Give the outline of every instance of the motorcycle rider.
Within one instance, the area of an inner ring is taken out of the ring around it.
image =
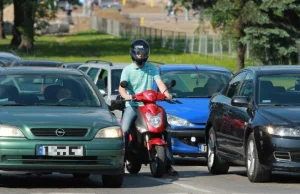
[[[142,39],[138,39],[133,41],[130,48],[130,55],[133,61],[134,62],[124,68],[122,72],[120,81],[128,81],[128,86],[132,91],[124,89],[120,85],[119,90],[120,95],[126,100],[132,100],[132,95],[148,90],[152,89],[154,81],[155,81],[160,91],[165,93],[164,94],[167,99],[172,99],[172,95],[166,90],[167,88],[163,81],[161,79],[158,71],[156,67],[152,64],[147,61],[150,54],[150,46],[146,41]],[[122,129],[124,134],[125,140],[125,150],[128,150],[128,146],[130,130],[132,124],[137,117],[137,106],[143,106],[143,103],[141,102],[126,101],[125,108],[122,119]],[[174,176],[178,175],[178,172],[172,168],[171,164],[173,161],[172,154],[171,150],[172,150],[171,144],[170,137],[168,137],[168,149],[169,154],[167,154],[170,163],[167,168],[167,174]],[[125,152],[125,159],[127,154]]]

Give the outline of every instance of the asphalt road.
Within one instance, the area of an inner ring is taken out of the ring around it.
[[[180,173],[178,177],[165,176],[159,179],[151,177],[149,166],[144,166],[138,175],[132,175],[126,174],[122,188],[116,189],[111,189],[103,188],[101,180],[101,176],[92,176],[88,179],[76,179],[67,174],[59,174],[36,176],[38,175],[13,175],[7,174],[0,176],[0,194],[7,194],[13,193],[28,194],[71,194],[75,193],[79,194],[94,194],[98,193],[117,194],[169,194],[212,193],[228,193],[232,194],[247,193],[255,194],[262,193],[287,193],[291,194],[300,192],[300,174],[276,173],[272,176],[272,180],[267,183],[250,183],[247,178],[245,168],[241,167],[231,167],[229,174],[215,176],[208,173],[205,161],[197,159],[176,159],[176,165],[174,166]]]

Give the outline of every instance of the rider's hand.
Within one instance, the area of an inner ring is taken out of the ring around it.
[[[125,100],[132,100],[132,98],[133,100],[132,95],[126,95]]]
[[[166,98],[166,99],[171,100],[172,99],[172,95],[168,92],[166,91],[164,94]]]

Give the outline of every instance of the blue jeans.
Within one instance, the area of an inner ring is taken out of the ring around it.
[[[129,135],[131,131],[130,131],[137,117],[137,107],[127,106],[129,107],[126,107],[122,116],[122,126],[121,126],[124,136],[125,142],[125,149],[129,148],[128,147]],[[167,129],[165,136],[166,136],[167,146],[168,144],[167,156],[170,161],[171,164],[173,164],[173,157],[172,150],[171,137],[168,130]],[[167,119],[165,122],[167,123]],[[166,114],[165,117],[166,119]]]

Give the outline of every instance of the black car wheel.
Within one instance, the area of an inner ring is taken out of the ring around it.
[[[208,146],[207,144],[208,149],[207,154],[207,164],[209,172],[213,174],[225,174],[227,173],[229,169],[229,165],[227,161],[223,159],[217,154],[216,147],[216,138],[214,130],[212,126],[209,131]]]
[[[262,182],[269,181],[271,174],[271,168],[265,166],[260,164],[257,152],[257,149],[253,133],[251,133],[248,139],[247,146],[247,150],[246,154],[247,156],[247,161],[246,165],[247,169],[247,173],[248,179],[252,182]]]
[[[102,175],[102,182],[104,187],[107,188],[120,188],[122,186],[123,182],[123,174],[121,175]]]

